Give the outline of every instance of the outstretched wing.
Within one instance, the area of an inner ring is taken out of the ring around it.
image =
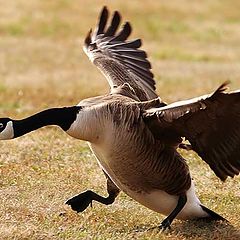
[[[147,55],[145,51],[139,49],[141,46],[141,40],[139,39],[129,41],[127,40],[132,30],[130,23],[126,22],[120,31],[117,31],[120,24],[121,16],[116,10],[108,27],[107,26],[108,17],[109,13],[106,7],[104,7],[100,15],[98,23],[94,32],[90,31],[85,39],[84,50],[91,60],[101,71],[107,79],[112,89],[126,83],[130,84],[140,101],[156,98],[158,96],[155,92],[155,83],[151,69],[151,64],[147,59]]]
[[[144,115],[144,119],[156,138],[162,139],[162,141],[171,142],[177,144],[181,142],[181,137],[185,137],[191,144],[193,150],[197,152],[200,157],[207,163],[219,178],[223,181],[229,176],[233,177],[239,174],[240,170],[240,91],[225,93],[226,83],[224,83],[211,95],[205,96],[200,99],[190,100],[184,103],[173,104],[166,107],[147,110],[147,111]]]

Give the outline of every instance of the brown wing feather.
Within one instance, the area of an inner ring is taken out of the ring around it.
[[[215,93],[201,100],[189,102],[188,104],[172,107],[171,106],[148,111],[145,115],[146,122],[156,137],[178,144],[181,141],[179,137],[186,137],[192,145],[192,147],[204,161],[208,163],[211,168],[220,179],[224,181],[229,176],[233,177],[239,174],[240,170],[240,92],[224,93],[226,87],[226,83],[218,88]]]
[[[120,24],[121,17],[118,11],[114,12],[112,19],[108,27],[107,24],[109,14],[107,9],[105,6],[100,15],[98,23],[94,32],[90,31],[85,39],[84,50],[91,60],[101,71],[106,77],[112,89],[113,87],[122,85],[127,82],[135,91],[140,100],[149,100],[157,97],[155,90],[155,83],[151,69],[151,65],[147,58],[147,55],[145,51],[139,49],[142,44],[140,39],[129,41],[127,40],[132,30],[130,23],[126,22],[120,31],[117,30]]]

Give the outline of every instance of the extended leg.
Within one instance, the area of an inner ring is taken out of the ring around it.
[[[67,201],[66,204],[70,205],[73,211],[81,212],[85,210],[92,202],[94,200],[103,204],[107,205],[112,204],[119,193],[120,191],[117,187],[106,174],[105,174],[107,178],[107,185],[108,197],[103,197],[90,190],[88,190],[75,196]]]
[[[170,226],[172,222],[174,219],[183,208],[185,205],[187,201],[187,198],[185,194],[180,196],[179,197],[178,202],[176,208],[172,211],[168,217],[164,219],[159,227],[160,229],[164,230],[168,228],[170,229]]]

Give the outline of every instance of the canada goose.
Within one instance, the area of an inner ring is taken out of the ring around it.
[[[66,203],[70,205],[72,209],[78,212],[84,211],[94,200],[107,205],[113,203],[121,190],[143,205],[167,216],[160,226],[163,230],[169,227],[174,218],[183,219],[190,219],[207,218],[217,220],[224,220],[223,217],[203,206],[195,193],[194,186],[186,161],[178,152],[178,148],[192,149],[204,160],[221,180],[225,181],[228,176],[233,177],[239,174],[240,168],[240,91],[225,93],[227,83],[223,84],[212,94],[189,100],[168,105],[157,96],[151,66],[144,51],[139,49],[141,45],[141,39],[127,41],[132,29],[127,21],[120,31],[117,31],[120,23],[120,14],[116,11],[113,15],[111,22],[107,28],[108,11],[105,6],[100,15],[99,21],[94,32],[90,31],[85,40],[84,49],[89,58],[102,72],[106,77],[110,85],[111,89],[109,94],[83,100],[78,105],[69,107],[48,109],[21,120],[14,120],[7,118],[0,118],[0,139],[12,139],[47,125],[57,125],[72,137],[88,141],[95,156],[107,179],[107,187],[108,197],[103,197],[94,192],[89,190],[71,198]],[[189,141],[189,145],[184,144],[183,137]]]

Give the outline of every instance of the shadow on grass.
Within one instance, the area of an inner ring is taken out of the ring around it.
[[[216,222],[212,221],[210,222],[202,220],[195,220],[191,221],[186,221],[180,222],[173,224],[171,229],[165,231],[161,233],[164,235],[169,235],[173,237],[177,237],[187,239],[203,239],[201,240],[210,239],[228,239],[235,240],[240,239],[240,230],[231,225],[231,223],[227,222],[219,221],[221,222]],[[154,231],[157,235],[162,232],[161,231],[157,226],[155,227],[157,228],[146,225],[142,225],[134,228],[133,231],[137,233],[143,233],[152,232]]]
[[[195,221],[190,221],[182,222],[176,225],[174,229],[174,233],[179,234],[183,236],[187,239],[196,236],[200,239],[240,239],[240,231],[233,226],[230,222],[224,222],[222,221],[218,222],[212,221],[210,222],[202,220],[193,220]]]

